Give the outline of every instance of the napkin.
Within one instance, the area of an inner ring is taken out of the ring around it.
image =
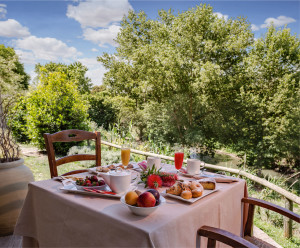
[[[238,180],[237,178],[231,177],[226,177],[221,175],[215,174],[210,174],[208,175],[196,175],[192,177],[196,179],[197,179],[197,180],[205,178],[214,178],[217,183],[228,183],[237,182]]]

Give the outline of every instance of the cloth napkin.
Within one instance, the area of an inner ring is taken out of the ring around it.
[[[198,179],[196,180],[207,178],[214,178],[217,183],[229,183],[236,182],[239,180],[236,178],[232,177],[228,177],[216,174],[207,174],[202,175],[196,175],[192,177],[196,179]]]

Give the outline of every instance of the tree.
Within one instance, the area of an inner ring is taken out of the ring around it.
[[[112,101],[110,92],[106,91],[104,87],[100,87],[98,86],[93,88],[92,92],[87,97],[88,102],[89,100],[89,108],[88,110],[89,118],[96,123],[97,123],[98,126],[102,126],[106,129],[108,129],[110,125],[113,125],[116,121],[117,123],[118,114],[118,110],[114,104],[114,102]]]
[[[245,59],[244,78],[245,83],[241,89],[240,100],[243,104],[243,111],[240,111],[243,123],[240,123],[240,130],[243,130],[237,144],[238,149],[246,151],[249,164],[255,164],[261,167],[268,167],[275,164],[284,164],[293,165],[300,168],[300,109],[299,105],[300,93],[300,39],[295,35],[291,35],[290,30],[286,28],[277,30],[272,25],[268,30],[264,37],[257,40],[253,48]]]
[[[7,162],[12,161],[19,158],[19,150],[17,145],[14,141],[11,135],[11,131],[7,123],[8,122],[9,112],[13,103],[15,94],[21,91],[28,88],[29,76],[25,73],[23,65],[20,63],[18,58],[13,48],[7,47],[1,44],[0,47],[0,162]]]
[[[109,70],[105,75],[104,82],[115,95],[127,95],[136,102],[136,109],[143,110],[146,105],[153,105],[145,109],[164,109],[164,122],[169,125],[162,125],[162,131],[156,128],[159,134],[167,134],[163,137],[170,142],[179,142],[185,144],[192,144],[205,142],[221,136],[230,136],[230,127],[222,124],[232,109],[227,107],[233,106],[241,84],[239,77],[241,70],[240,66],[249,46],[253,43],[253,35],[247,22],[242,18],[225,20],[217,17],[210,6],[201,5],[175,16],[171,11],[160,10],[158,20],[149,20],[144,12],[136,13],[131,11],[121,23],[122,27],[116,41],[120,43],[114,55],[105,54],[97,59]],[[151,115],[153,120],[162,119],[158,110]],[[146,127],[146,133],[153,131]],[[152,125],[148,119],[148,127]]]
[[[46,69],[40,68],[41,71],[39,80],[40,82],[37,86],[37,88],[28,94],[26,101],[27,113],[26,121],[27,125],[27,133],[32,142],[36,144],[41,149],[45,149],[45,144],[43,136],[44,133],[52,133],[68,129],[76,129],[87,130],[87,120],[88,116],[87,111],[88,108],[87,103],[80,94],[74,82],[68,79],[68,75],[60,71],[50,72]],[[73,144],[65,143],[61,144],[57,143],[55,149],[57,153],[65,154]]]
[[[0,90],[3,94],[7,93],[8,94],[12,94],[17,90],[27,90],[29,85],[29,79],[30,79],[29,75],[25,72],[23,64],[19,62],[19,59],[15,52],[13,48],[9,47],[6,47],[2,44],[0,44]]]
[[[75,62],[69,65],[67,65],[60,63],[55,63],[51,62],[49,63],[48,63],[43,66],[41,64],[37,64],[35,68],[35,73],[37,73],[37,79],[39,79],[42,74],[46,76],[53,72],[61,72],[65,74],[66,76],[66,80],[73,81],[81,94],[88,93],[90,92],[92,84],[91,83],[91,79],[90,79],[84,75],[88,70],[86,66],[83,65],[79,62]]]

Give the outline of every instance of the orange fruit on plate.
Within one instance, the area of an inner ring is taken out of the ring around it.
[[[125,202],[129,205],[136,205],[137,203],[138,198],[138,194],[134,191],[130,191],[126,193],[125,198]]]

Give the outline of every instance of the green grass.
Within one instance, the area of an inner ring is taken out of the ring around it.
[[[286,248],[296,248],[300,247],[300,238],[295,236],[289,239],[286,239],[284,236],[284,232],[282,228],[275,227],[272,223],[266,220],[263,220],[260,218],[255,217],[254,220],[254,225],[261,229],[263,231],[268,235],[275,241],[283,247]]]

